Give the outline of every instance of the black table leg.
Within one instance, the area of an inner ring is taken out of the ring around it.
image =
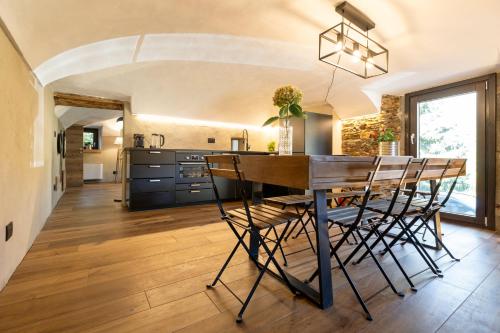
[[[314,193],[315,211],[317,246],[317,252],[319,281],[320,303],[320,307],[325,309],[333,305],[333,298],[330,253],[330,245],[328,224],[326,190],[315,190]]]
[[[319,292],[310,285],[299,279],[287,272],[284,272],[289,282],[297,292],[306,297],[323,309],[330,307],[333,303],[333,298],[331,272],[329,231],[328,228],[326,191],[322,190],[314,191],[314,199],[316,207],[315,212],[315,218],[317,222],[317,253],[319,272]],[[258,257],[259,244],[258,237],[253,236],[251,232],[250,241],[250,251],[251,257],[255,258],[261,268],[263,264]],[[252,190],[252,200],[254,204],[258,204],[262,202],[262,184],[257,183],[253,183]],[[271,267],[268,267],[268,272],[280,281],[284,282],[280,274]]]

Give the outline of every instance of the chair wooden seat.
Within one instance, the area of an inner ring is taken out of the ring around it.
[[[370,200],[368,203],[366,208],[369,210],[374,211],[381,213],[386,213],[389,209],[390,203],[391,205],[391,200],[387,199],[377,199],[375,200]],[[396,201],[391,211],[391,215],[397,215],[401,214],[404,210],[405,205],[408,200],[402,200],[400,201]],[[410,205],[404,214],[412,215],[410,214],[418,213],[421,209],[421,207],[414,205]]]
[[[299,218],[299,214],[280,209],[275,207],[264,204],[254,205],[249,207],[253,222],[256,228],[260,230],[265,229],[282,224],[284,224],[292,220]],[[244,208],[240,208],[236,209],[227,211],[227,215],[236,222],[244,225],[248,225],[247,215]]]
[[[423,208],[427,206],[429,203],[429,198],[413,198],[411,202],[411,205],[415,207]],[[408,200],[408,196],[400,195],[402,196],[398,196],[397,202],[402,203],[406,203]],[[439,202],[435,200],[434,200],[432,204],[432,206],[438,206],[439,204]]]
[[[312,202],[314,200],[312,195],[288,195],[284,196],[280,196],[265,198],[263,199],[265,203],[275,204],[285,206],[301,204],[308,204]]]
[[[336,224],[342,225],[343,226],[347,226],[353,223],[359,213],[360,208],[355,206],[349,206],[345,207],[340,207],[332,208],[327,210],[328,219],[332,221]],[[371,211],[364,211],[362,219],[366,220],[378,217],[382,216],[379,212]]]
[[[266,198],[262,199],[267,203],[280,205],[284,206],[300,204],[308,204],[314,201],[313,195],[288,195],[286,196],[279,196]],[[362,196],[366,193],[363,191],[348,191],[344,192],[327,192],[327,199],[350,198],[358,196]],[[373,193],[372,196],[379,195],[379,193]]]

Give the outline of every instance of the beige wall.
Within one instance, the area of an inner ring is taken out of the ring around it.
[[[53,161],[52,150],[54,125],[58,123],[53,113],[52,96],[49,90],[44,90],[35,83],[31,73],[1,29],[0,32],[0,71],[2,79],[0,81],[0,155],[2,159],[0,167],[0,290],[4,285],[22,259],[43,226],[52,208],[52,167]],[[14,221],[14,235],[8,242],[4,242],[4,230],[9,221]]]
[[[342,153],[342,121],[336,114],[332,114],[332,154],[337,155],[343,154]]]
[[[132,115],[126,107],[124,121],[124,146],[133,146],[133,133],[139,133],[144,134],[146,139],[145,146],[149,146],[149,142],[152,133],[159,133],[165,135],[166,144],[164,148],[175,149],[196,149],[219,150],[230,150],[231,137],[241,137],[242,133],[242,129],[234,128],[228,128],[209,126],[187,125],[174,123],[157,119],[143,119],[138,116]],[[275,132],[255,129],[249,129],[249,142],[253,151],[267,151],[267,144],[271,141],[277,141]],[[206,141],[209,137],[213,137],[217,140],[214,144],[210,144]]]
[[[117,150],[120,146],[114,144],[114,142],[117,137],[115,136],[102,136],[101,150],[98,152],[88,153],[84,152],[83,159],[83,163],[99,164],[103,164],[103,182],[114,182],[114,176],[113,172],[116,168],[116,164]]]
[[[51,142],[49,149],[51,152],[52,159],[51,163],[51,174],[52,196],[52,207],[54,207],[64,193],[61,178],[61,170],[65,170],[64,160],[61,155],[57,153],[57,134],[65,129],[56,116],[53,116],[54,105],[53,92],[51,88],[47,87],[45,90],[45,104],[46,114],[48,118],[52,132],[48,134],[51,138]]]

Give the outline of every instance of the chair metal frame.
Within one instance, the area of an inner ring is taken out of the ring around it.
[[[383,173],[380,169],[387,157],[377,157],[375,161],[373,169],[369,173],[362,202],[357,205],[357,213],[353,221],[347,224],[348,228],[339,241],[335,245],[335,246],[330,243],[330,257],[335,257],[336,260],[340,269],[346,278],[358,301],[365,313],[367,320],[373,320],[373,319],[364,301],[356,287],[354,282],[347,271],[346,266],[346,261],[342,261],[337,253],[340,248],[347,240],[350,235],[357,234],[360,240],[357,248],[365,247],[367,252],[371,254],[372,259],[394,293],[400,297],[404,297],[404,294],[396,289],[394,285],[373,253],[367,242],[367,240],[361,233],[359,228],[364,218],[366,207],[371,196],[371,190],[374,183],[377,180],[378,174]],[[317,268],[305,282],[312,282],[314,278],[318,276],[319,272]],[[329,213],[335,212],[335,208],[329,210]],[[411,160],[409,157],[407,163],[409,164]],[[402,178],[406,175],[403,172]]]
[[[436,240],[450,257],[455,261],[460,261],[460,259],[455,257],[432,228],[428,224],[430,220],[434,218],[437,213],[444,207],[450,198],[458,180],[466,164],[466,160],[463,161],[444,199],[440,203],[436,200],[439,195],[439,190],[442,184],[442,182],[448,171],[451,170],[453,159],[449,159],[435,187],[431,191],[427,204],[415,215],[413,217],[410,223],[406,223],[405,217],[401,219],[401,231],[388,245],[380,254],[384,254],[406,235],[407,237],[403,243],[412,242],[418,249],[418,246],[428,260],[428,265],[431,270],[440,277],[443,277],[442,271],[436,263],[434,259],[430,256],[422,243],[421,243],[416,235],[421,228],[425,226]],[[414,230],[411,229],[421,220],[421,224]]]
[[[261,235],[260,231],[266,229],[258,228],[254,223],[248,202],[244,184],[244,173],[239,171],[239,155],[214,155],[205,157],[206,162],[216,199],[217,205],[221,215],[221,219],[227,223],[237,239],[237,243],[230,253],[227,259],[211,284],[207,285],[207,288],[214,288],[219,281],[242,305],[236,319],[236,323],[241,323],[243,319],[243,315],[257,288],[265,272],[272,274],[276,274],[268,270],[268,266],[272,262],[281,277],[292,293],[297,294],[297,290],[292,285],[275,257],[276,252],[280,245],[293,220],[291,219],[286,223],[281,233],[277,232],[273,225],[269,225],[268,229],[265,235]],[[259,272],[258,276],[245,300],[240,299],[220,278],[240,246],[240,244],[247,253]],[[245,212],[248,224],[246,225],[236,220],[226,213],[219,195],[216,184],[214,181],[214,174],[218,174],[219,169],[222,176],[236,180]],[[245,235],[252,234],[258,241],[260,247],[261,245],[268,257],[263,264],[259,263],[256,257],[252,255],[251,251],[245,242]],[[210,163],[219,163],[224,161],[226,165],[232,165],[232,169],[221,169],[212,167]],[[277,239],[269,239],[267,236],[273,228]],[[270,249],[266,241],[274,242],[274,246]]]
[[[385,215],[376,222],[369,224],[369,230],[365,238],[366,241],[375,234],[376,238],[370,246],[372,251],[381,241],[394,261],[413,291],[417,292],[417,289],[409,276],[387,243],[385,238],[393,228],[397,226],[400,220],[404,218],[410,207],[421,177],[426,167],[428,159],[410,159],[400,180],[392,193],[392,198],[383,205],[384,209],[378,209],[372,206],[368,202],[367,209],[376,211]],[[399,202],[401,192],[407,190],[401,190],[407,181],[406,177],[410,174],[412,185],[408,195],[408,199],[404,202]],[[356,254],[361,248],[359,245],[346,259],[344,262],[345,265],[353,259]],[[353,263],[354,265],[358,264],[368,256],[374,254],[366,251],[357,259]],[[416,165],[418,168],[410,173],[410,169],[411,165]],[[423,258],[427,262],[423,253],[417,247],[417,251]],[[384,225],[387,227],[382,231],[378,230]],[[393,212],[397,204],[398,212]],[[377,202],[384,202],[379,200]]]

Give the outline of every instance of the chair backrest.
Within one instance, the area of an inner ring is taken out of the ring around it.
[[[401,186],[408,172],[410,164],[412,160],[412,156],[380,156],[380,168],[375,177],[374,180],[376,183],[385,184],[391,184]]]
[[[440,206],[444,206],[450,197],[459,178],[461,176],[466,164],[466,159],[430,158],[428,158],[425,166],[421,173],[419,178],[416,182],[417,186],[420,181],[431,180],[435,181],[435,186],[431,189],[429,199],[422,212],[425,212],[432,208],[437,200],[443,183],[445,179],[454,179],[444,199],[440,202]]]
[[[361,183],[365,182],[365,191],[362,202],[358,206],[359,210],[355,220],[353,222],[349,228],[352,230],[361,222],[364,212],[366,209],[368,202],[370,198],[372,188],[378,178],[377,174],[379,173],[382,165],[383,159],[379,157],[377,157],[372,160],[371,166],[368,170],[365,165],[361,172],[359,169],[355,175],[355,179],[367,179]]]
[[[375,176],[375,184],[379,184],[385,187],[388,187],[392,193],[392,197],[382,218],[385,219],[390,216],[400,194],[401,189],[408,175],[413,159],[411,156],[380,156],[380,169]]]
[[[216,202],[221,214],[221,217],[225,218],[227,215],[224,209],[218,190],[214,177],[222,177],[237,180],[239,179],[238,173],[235,168],[235,160],[238,161],[238,155],[228,154],[223,155],[205,155],[204,158],[208,169],[214,192],[216,198]]]
[[[453,179],[452,183],[446,194],[444,198],[439,204],[444,207],[449,199],[457,183],[459,178],[464,170],[466,165],[466,159],[450,159],[448,166],[442,178],[446,177],[449,179]],[[437,191],[436,196],[439,194]],[[441,186],[441,180],[440,182],[440,188]]]
[[[219,195],[216,183],[213,177],[218,176],[236,180],[237,187],[239,191],[242,203],[244,207],[249,225],[253,230],[254,225],[251,213],[248,204],[244,181],[244,173],[239,168],[240,160],[239,155],[233,154],[224,154],[222,155],[208,155],[204,157],[206,161],[213,187],[216,198],[217,204],[221,213],[221,217],[226,218],[227,215],[223,207],[222,201]]]
[[[407,170],[406,174],[402,180],[399,188],[394,193],[393,199],[392,203],[399,202],[404,204],[399,210],[398,214],[396,219],[403,217],[407,212],[411,205],[412,201],[416,194],[418,187],[418,185],[427,167],[428,159],[422,158],[412,158]],[[406,198],[406,201],[402,202],[400,199],[402,198],[399,195],[402,184],[406,190],[409,190],[403,198]]]

